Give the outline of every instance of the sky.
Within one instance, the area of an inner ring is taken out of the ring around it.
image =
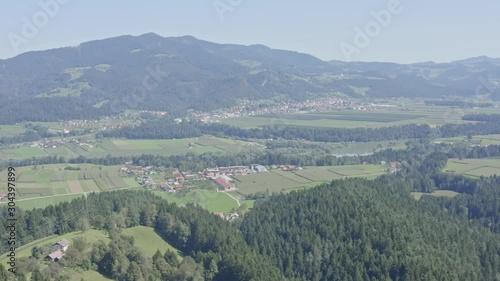
[[[11,58],[23,52],[78,45],[83,42],[122,35],[137,35],[153,32],[165,37],[189,35],[212,42],[250,45],[262,44],[272,48],[290,50],[311,54],[323,60],[362,61],[379,61],[409,63],[429,61],[446,62],[479,56],[500,57],[500,1],[492,0],[348,0],[321,0],[309,1],[287,0],[129,0],[25,0],[21,1],[3,1],[0,5],[0,59]]]

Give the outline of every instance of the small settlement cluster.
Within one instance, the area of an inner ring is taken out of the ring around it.
[[[150,166],[145,167],[133,165],[128,165],[120,169],[120,172],[135,175],[138,182],[142,185],[152,186],[150,188],[158,188],[168,192],[176,192],[185,188],[187,184],[195,180],[204,180],[211,181],[218,185],[222,190],[229,191],[233,191],[237,189],[236,185],[231,176],[238,175],[245,175],[257,173],[267,172],[266,167],[258,164],[251,164],[247,166],[235,166],[223,167],[207,168],[202,171],[194,172],[190,170],[182,171],[176,168],[172,169],[166,169],[161,167],[157,168]],[[164,181],[158,182],[159,183],[154,182],[151,176],[160,172],[165,174]]]

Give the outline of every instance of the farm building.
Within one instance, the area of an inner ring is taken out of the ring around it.
[[[52,245],[52,253],[46,256],[46,259],[52,261],[57,261],[64,257],[65,253],[66,252],[68,248],[70,243],[69,241],[65,239],[62,239]]]
[[[60,240],[52,245],[52,251],[59,251],[57,250],[67,251],[68,248],[70,243],[68,240],[64,239]]]
[[[207,176],[214,176],[214,177],[219,173],[219,169],[217,168],[208,168],[204,170],[204,174]]]
[[[251,164],[250,166],[251,170],[255,171],[256,172],[267,172],[267,170],[264,166],[257,164]]]
[[[227,167],[219,167],[219,172],[222,174],[242,174],[247,172],[248,168],[247,166],[231,166]]]
[[[57,261],[61,259],[65,254],[62,250],[58,250],[46,256],[46,259],[50,261]]]
[[[224,179],[222,178],[217,178],[213,179],[215,183],[219,185],[221,187],[225,189],[231,189],[232,187],[231,183],[230,183]]]

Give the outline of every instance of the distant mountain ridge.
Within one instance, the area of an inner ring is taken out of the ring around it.
[[[152,33],[138,36],[122,36],[83,43],[76,47],[69,47],[25,53],[13,58],[0,61],[0,98],[5,102],[0,105],[0,120],[4,123],[27,121],[50,121],[79,118],[92,118],[115,113],[131,108],[168,111],[182,113],[189,109],[206,111],[235,105],[237,99],[268,99],[278,96],[294,100],[310,99],[322,95],[342,94],[347,96],[385,98],[405,96],[413,97],[476,96],[479,84],[488,82],[481,93],[493,99],[499,98],[500,72],[500,59],[480,57],[442,64],[424,63],[404,65],[392,63],[323,61],[311,55],[291,51],[275,50],[262,45],[245,46],[232,44],[216,44],[189,36],[165,38]]]

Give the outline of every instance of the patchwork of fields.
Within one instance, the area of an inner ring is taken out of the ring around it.
[[[24,167],[16,169],[16,182],[18,205],[24,208],[31,208],[44,206],[70,200],[79,197],[83,194],[89,192],[99,192],[134,187],[138,186],[134,178],[127,177],[119,173],[119,166],[74,165],[58,164],[60,165],[51,165]],[[7,182],[6,173],[0,174],[0,193],[3,194],[7,193]],[[81,170],[68,170],[68,167],[75,169],[79,168]]]
[[[445,171],[449,173],[463,174],[464,175],[474,177],[500,175],[500,158],[493,158],[491,159],[449,159],[446,168],[445,166]]]
[[[246,147],[255,146],[255,144],[247,142],[218,138],[200,137],[202,138],[196,138],[172,140],[139,140],[109,139],[97,142],[97,144],[92,146],[86,145],[80,145],[73,143],[65,143],[54,148],[23,147],[11,149],[6,149],[0,150],[0,159],[23,159],[35,157],[54,156],[62,156],[68,159],[80,156],[91,158],[101,158],[109,155],[118,157],[121,156],[129,156],[145,154],[160,155],[176,155],[185,154],[191,152],[200,154],[208,152],[219,153],[234,152],[238,152]]]
[[[332,180],[353,177],[357,177],[374,178],[385,173],[384,166],[374,165],[351,165],[347,166],[304,167],[302,170],[291,172],[292,171],[271,170],[268,172],[234,177],[238,189],[238,193],[244,194],[252,194],[258,192],[277,192],[310,187],[324,182],[328,182]]]
[[[430,110],[416,109],[409,111],[404,111],[399,108],[389,107],[388,108],[370,111],[352,110],[342,110],[326,112],[315,112],[299,113],[279,114],[252,116],[224,119],[219,122],[243,128],[258,128],[272,125],[285,126],[319,127],[342,128],[369,128],[401,125],[414,123],[417,124],[422,124],[426,123],[432,126],[440,125],[453,121],[453,123],[467,123],[467,121],[462,121],[460,116],[451,115],[444,118],[443,114],[446,110],[437,107]]]

